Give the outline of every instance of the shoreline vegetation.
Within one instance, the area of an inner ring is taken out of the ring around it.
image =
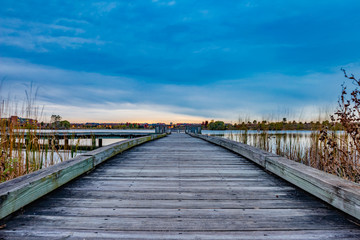
[[[283,127],[288,125],[284,119],[282,124],[276,123],[272,125],[265,122],[260,123],[242,123],[240,128],[241,132],[236,135],[231,134],[230,139],[251,145],[301,163],[354,182],[360,183],[360,84],[360,80],[353,75],[349,75],[342,68],[345,78],[352,81],[352,90],[348,90],[347,86],[343,83],[340,97],[338,101],[338,107],[334,114],[330,116],[330,121],[317,122],[314,124],[310,124],[311,128],[310,142],[307,146],[303,146],[299,136],[290,137],[288,141],[275,137],[275,144],[272,139],[273,135],[269,133],[269,130],[284,130],[280,128],[274,129],[270,127],[278,125]],[[223,127],[222,123],[218,121],[208,124],[213,128]],[[258,133],[252,135],[251,141],[249,141],[249,136],[248,132],[250,129],[255,130],[257,127]],[[290,126],[294,127],[297,123],[292,123]],[[290,127],[285,130],[293,130]]]
[[[46,138],[38,138],[37,133],[42,130],[33,125],[29,128],[22,128],[17,123],[13,123],[6,121],[1,121],[0,126],[0,132],[1,136],[0,143],[0,183],[29,173],[30,173],[55,164],[69,159],[77,155],[80,139],[73,140],[73,147],[69,147],[61,146],[55,136],[55,131],[53,132],[53,136]]]
[[[38,122],[38,119],[42,119],[43,110],[38,105],[36,101],[37,95],[37,89],[34,89],[32,83],[27,91],[25,91],[25,99],[21,102],[11,99],[9,96],[5,98],[1,97],[0,114],[0,183],[44,168],[69,159],[77,155],[77,149],[79,141],[73,144],[76,147],[69,149],[65,149],[58,144],[55,134],[49,138],[38,138],[37,133],[42,130],[41,126]],[[18,115],[26,116],[24,118],[15,117]],[[56,130],[52,130],[54,134]]]
[[[314,121],[306,122],[298,121],[292,120],[294,121],[289,121],[285,118],[282,119],[284,120],[275,122],[267,120],[259,121],[255,120],[251,121],[243,121],[239,120],[239,123],[232,124],[226,123],[222,121],[216,121],[212,120],[211,122],[206,121],[201,124],[203,130],[239,130],[246,131],[250,130],[265,131],[278,131],[295,130],[299,131],[304,130],[309,131],[317,130],[321,129],[325,127],[335,131],[339,131],[344,130],[343,126],[339,122],[333,123],[328,120],[320,121]]]
[[[360,184],[360,168],[359,153],[355,148],[352,140],[349,134],[343,131],[334,131],[312,130],[305,140],[299,133],[281,133],[271,132],[266,130],[262,131],[238,131],[235,133],[230,132],[229,136],[222,136],[231,140],[251,145],[266,151],[271,152],[289,159],[340,177]]]

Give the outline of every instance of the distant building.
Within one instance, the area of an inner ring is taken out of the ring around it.
[[[17,124],[21,126],[31,125],[35,125],[39,122],[38,121],[33,119],[27,118],[21,118],[17,116],[11,116],[10,118],[10,122],[13,124]]]

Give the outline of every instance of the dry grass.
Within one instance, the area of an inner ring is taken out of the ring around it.
[[[345,77],[353,83],[351,92],[343,83],[337,110],[331,118],[331,123],[323,126],[319,125],[318,129],[314,129],[311,133],[307,143],[305,144],[298,134],[294,135],[288,134],[281,135],[277,134],[270,134],[266,130],[253,134],[248,134],[247,130],[237,135],[230,134],[231,139],[257,147],[267,151],[272,152],[290,159],[338,176],[358,183],[360,182],[360,88],[360,80],[353,75],[349,75],[343,70]],[[336,131],[340,126],[343,131]]]
[[[26,98],[23,102],[19,102],[12,100],[8,97],[5,99],[1,97],[0,113],[0,118],[4,119],[0,121],[0,183],[38,170],[56,163],[60,161],[64,161],[70,158],[76,154],[76,148],[68,151],[64,151],[55,144],[56,140],[55,135],[55,131],[51,138],[47,139],[38,137],[37,134],[42,129],[36,124],[30,124],[24,126],[16,122],[12,122],[2,118],[8,118],[12,115],[18,115],[33,119],[40,119],[42,116],[42,110],[36,105],[36,99],[37,91],[34,91],[32,86],[30,86],[28,91],[25,91]]]
[[[338,176],[355,182],[360,182],[359,156],[359,152],[357,151],[352,139],[346,132],[326,131],[326,135],[323,130],[315,130],[305,137],[301,136],[301,131],[298,133],[271,133],[268,131],[255,132],[242,131],[239,133],[231,133],[228,137],[229,139],[251,145],[258,148],[262,149],[318,169]]]
[[[53,136],[48,139],[38,137],[37,133],[40,129],[34,125],[29,128],[24,128],[16,124],[5,121],[0,122],[0,132],[1,136],[0,143],[0,183],[38,170],[68,159],[76,154],[76,148],[71,150],[63,151],[65,150],[56,144],[55,131]]]

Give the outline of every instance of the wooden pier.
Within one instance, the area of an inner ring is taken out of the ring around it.
[[[217,239],[304,239],[360,239],[360,228],[353,219],[320,200],[277,177],[268,173],[254,163],[235,153],[200,139],[184,134],[172,134],[164,138],[149,142],[122,153],[102,164],[88,174],[82,176],[29,205],[15,216],[8,220],[0,231],[0,239]]]
[[[34,132],[28,133],[30,132],[25,132],[15,133],[15,135],[24,136],[26,137],[29,134],[33,136],[37,136],[39,138],[45,139],[49,138],[66,139],[74,138],[75,139],[82,138],[86,139],[90,138],[131,138],[150,135],[156,133],[148,132],[142,132],[138,131],[138,132],[134,131],[124,132],[119,131],[119,132],[113,131],[115,132],[108,132],[88,131],[78,132],[74,131],[74,132],[69,131],[63,132],[58,132],[54,130],[54,132]]]
[[[101,132],[97,131],[85,131],[77,132],[65,131],[43,132],[41,131],[37,132],[33,132],[21,131],[14,134],[17,138],[25,138],[25,143],[22,144],[23,149],[27,147],[29,140],[27,138],[29,135],[38,139],[47,140],[47,142],[41,144],[44,148],[45,146],[49,147],[53,145],[57,149],[63,149],[68,150],[72,148],[78,150],[91,150],[103,146],[103,139],[115,139],[113,138],[128,139],[152,135],[155,135],[159,133],[165,133],[166,129],[163,127],[156,127],[155,132],[128,131]],[[69,140],[74,140],[77,139],[91,139],[91,146],[76,146],[69,144]],[[58,143],[60,139],[64,140],[63,144]],[[9,137],[9,134],[6,135]]]

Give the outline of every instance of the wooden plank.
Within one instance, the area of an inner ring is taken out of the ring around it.
[[[40,202],[37,206],[41,208],[52,207],[58,206],[60,204],[70,207],[77,207],[86,206],[89,208],[99,207],[108,208],[141,208],[145,209],[147,208],[158,209],[156,208],[165,209],[163,208],[172,209],[206,209],[210,208],[225,209],[242,209],[246,208],[259,209],[280,209],[319,208],[324,208],[328,207],[320,202],[317,202],[312,199],[303,199],[299,200],[293,199],[277,199],[273,200],[255,199],[245,199],[238,200],[235,198],[231,200],[195,200],[152,200],[148,199],[144,200],[102,199],[86,199],[76,198],[60,198],[48,199],[48,201]]]
[[[219,176],[217,178],[204,176],[202,177],[175,177],[171,176],[167,177],[160,176],[156,177],[138,177],[139,181],[171,181],[194,182],[200,181],[209,182],[216,182],[220,180],[223,177]],[[83,181],[87,180],[88,181],[113,181],[117,182],[133,180],[133,177],[120,176],[94,175],[86,175],[82,177]],[[231,177],[227,178],[227,181],[256,181],[263,182],[268,180],[268,179],[265,174],[264,176],[261,175],[252,177],[245,176]],[[271,181],[274,182],[280,182],[280,180],[276,180],[278,181]]]
[[[297,209],[237,209],[179,209],[164,209],[158,208],[154,209],[150,208],[141,209],[135,208],[104,208],[100,207],[96,208],[80,207],[58,206],[57,207],[47,208],[37,208],[29,209],[25,214],[29,216],[35,215],[56,216],[66,216],[89,217],[93,216],[100,217],[113,217],[136,218],[156,218],[177,218],[180,216],[181,218],[204,219],[231,219],[246,220],[250,219],[255,220],[272,221],[278,221],[285,217],[306,217],[310,218],[313,216],[322,216],[327,215],[327,218],[336,217],[338,213],[326,208],[313,208],[305,209],[301,208]]]
[[[314,224],[317,230],[328,230],[341,229],[348,226],[348,221],[340,220],[334,221],[336,218],[325,218],[321,215],[317,215],[309,217],[305,216],[297,216],[289,217],[281,216],[281,218],[258,218],[253,220],[252,218],[240,219],[240,217],[236,219],[206,219],[194,219],[190,218],[182,219],[181,217],[165,218],[156,218],[156,221],[153,221],[147,217],[139,218],[111,217],[98,217],[94,216],[90,217],[85,217],[67,216],[66,218],[62,216],[54,216],[36,215],[34,216],[24,215],[15,222],[9,222],[8,227],[17,230],[21,225],[21,229],[27,229],[28,231],[44,229],[52,230],[58,223],[62,229],[83,230],[100,230],[105,228],[111,231],[177,231],[181,230],[188,231],[195,231],[200,229],[203,231],[247,231],[266,230],[270,231],[301,230],[314,230]],[[297,221],[296,225],[292,224],[291,221]],[[36,221],[37,225],[28,224]]]
[[[31,135],[36,135],[37,137],[46,138],[50,138],[55,137],[59,139],[68,138],[90,138],[94,137],[99,138],[107,138],[122,137],[126,138],[127,137],[140,137],[148,135],[158,135],[151,132],[145,133],[147,132],[98,132],[89,131],[85,132],[35,132],[37,133],[32,132]],[[29,132],[21,132],[20,136],[21,135],[27,136]]]
[[[199,200],[227,200],[231,199],[244,200],[256,200],[260,199],[264,200],[287,199],[310,199],[314,200],[313,196],[301,194],[296,189],[290,190],[270,191],[261,191],[231,190],[226,188],[222,189],[206,190],[201,189],[189,190],[179,187],[179,189],[170,191],[168,190],[159,190],[155,191],[150,189],[138,190],[128,189],[121,191],[102,190],[99,193],[99,189],[95,189],[67,188],[64,189],[59,193],[50,196],[53,198],[69,198],[76,195],[80,198],[97,199],[111,199],[134,200],[192,200],[190,199]]]
[[[163,187],[179,187],[179,180],[162,179],[158,180],[138,179],[136,181],[130,182],[127,180],[97,180],[95,183],[92,178],[85,181],[80,182],[72,186],[81,187],[89,187],[94,188],[102,186],[104,190],[107,187],[128,187],[129,185],[136,186],[155,188],[160,185]],[[267,182],[265,186],[259,187],[255,187],[251,186],[261,182],[261,180],[255,179],[242,179],[240,182],[238,178],[237,180],[228,180],[226,184],[228,186],[239,187],[242,189],[256,190],[258,189],[268,191],[281,190],[282,188],[278,187],[276,182]],[[199,187],[200,184],[202,188],[208,188],[213,189],[214,185],[220,181],[221,181],[221,177],[219,177],[214,179],[205,181],[203,180],[193,181],[187,180],[182,182],[182,186],[193,187]],[[89,186],[90,182],[92,184]]]
[[[103,189],[107,191],[123,191],[127,190],[136,191],[145,191],[149,189],[153,191],[164,192],[168,192],[172,191],[175,192],[184,189],[184,191],[189,192],[198,192],[205,188],[199,187],[189,187],[183,184],[181,185],[169,187],[165,186],[159,186],[150,188],[145,186],[137,186],[129,184],[129,186],[125,187],[118,186],[108,187],[101,186],[93,188],[94,187],[84,187],[81,189],[86,190],[98,190]],[[210,188],[208,188],[207,192],[216,191],[224,189],[235,192],[246,190],[251,191],[260,191],[258,190],[267,191],[271,191],[273,190],[274,192],[281,191],[281,188],[269,187],[235,187],[223,185],[221,186],[217,185]],[[290,190],[294,188],[290,187],[285,189],[286,190]]]
[[[51,195],[51,199],[56,198],[69,198],[75,195],[83,199],[110,199],[133,200],[229,200],[233,199],[242,200],[256,200],[260,199],[264,200],[287,199],[313,199],[312,196],[301,194],[299,195],[297,190],[293,189],[294,190],[268,191],[246,191],[244,190],[228,192],[227,188],[220,191],[213,190],[203,191],[190,192],[185,190],[179,193],[179,191],[171,191],[173,192],[166,191],[160,192],[162,191],[131,191],[127,190],[123,191],[111,191],[95,189],[91,190],[79,188],[64,188],[61,192]]]
[[[195,231],[115,231],[102,230],[92,231],[84,230],[72,231],[61,229],[56,232],[52,231],[40,230],[34,230],[30,231],[24,230],[17,230],[16,232],[8,231],[4,231],[4,233],[9,239],[20,240],[26,239],[30,240],[67,239],[87,240],[92,239],[131,239],[168,240],[192,240],[196,239],[213,240],[278,240],[307,240],[311,239],[332,240],[356,240],[360,239],[360,231],[349,229],[339,229],[323,231],[324,230],[308,230],[304,231],[298,230],[293,231],[289,230],[285,231],[222,231],[220,232],[212,231],[207,232]]]

